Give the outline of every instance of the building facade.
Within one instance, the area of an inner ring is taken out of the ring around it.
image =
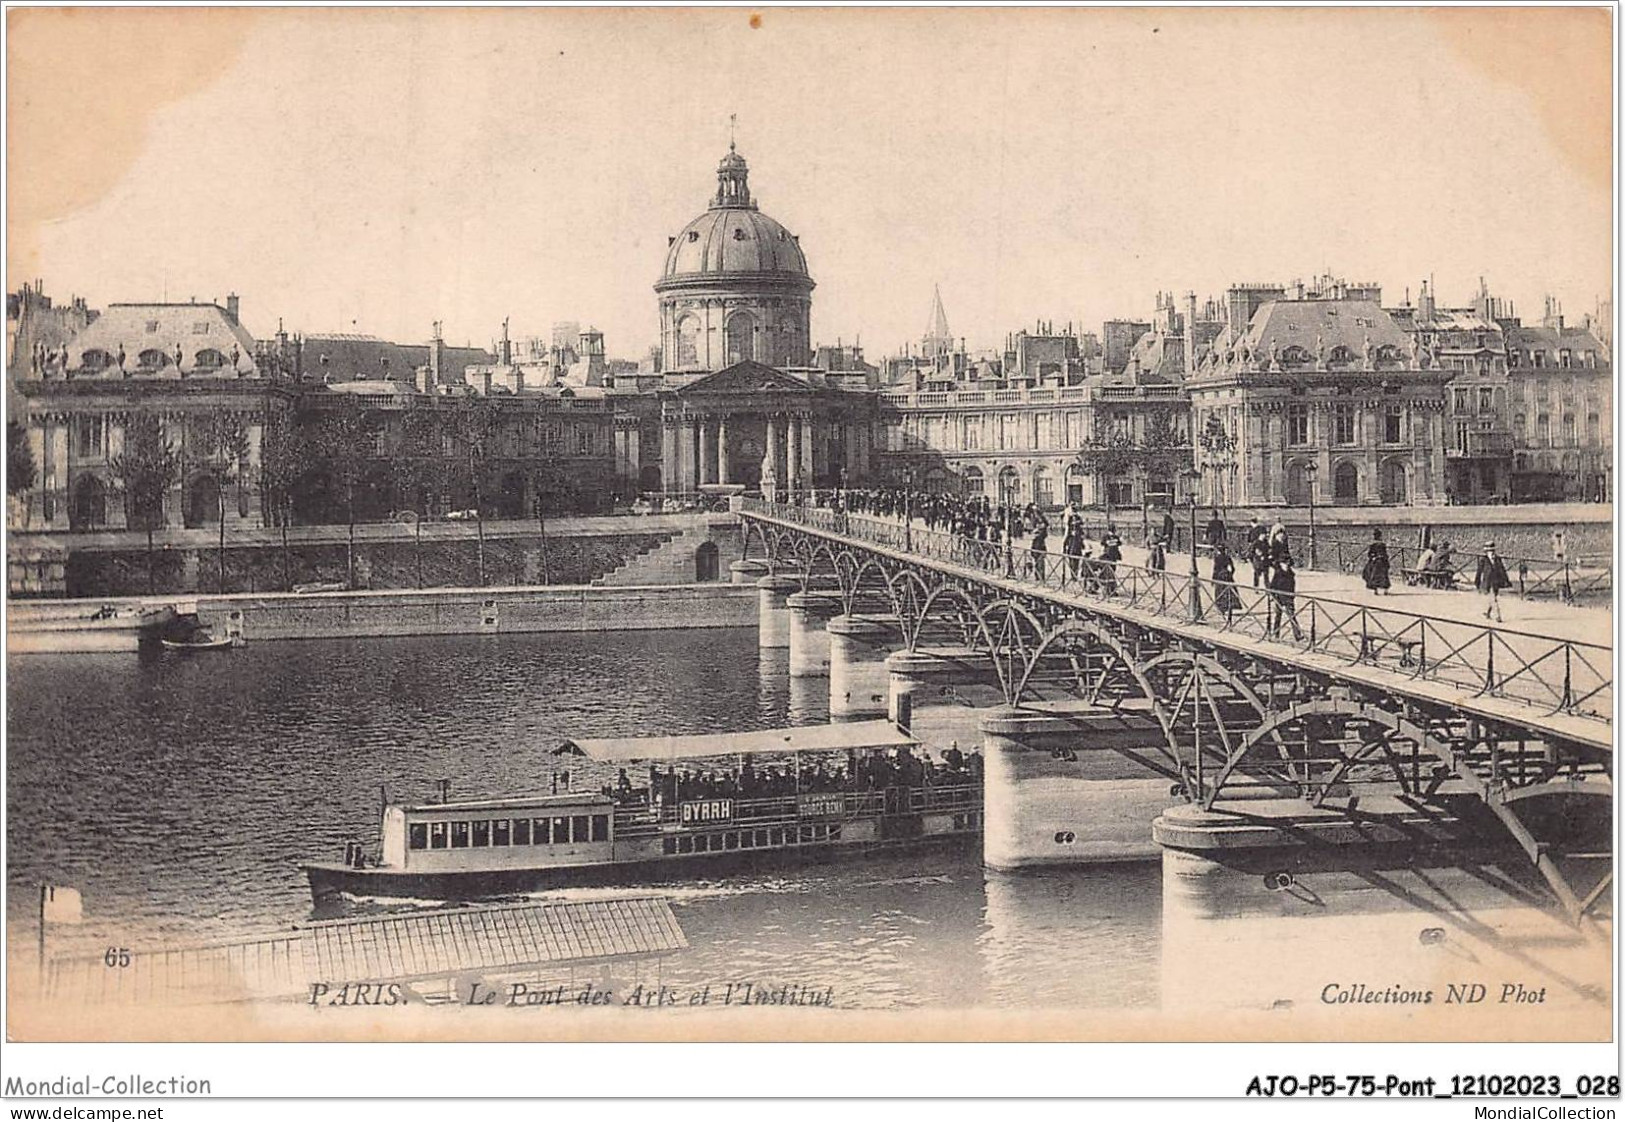
[[[1513,459],[1509,493],[1513,501],[1612,501],[1612,354],[1589,328],[1566,326],[1560,309],[1549,301],[1542,324],[1526,326],[1514,318],[1503,323],[1508,371],[1508,405]]]
[[[1240,286],[1228,292],[1229,323],[1186,384],[1190,396],[1196,467],[1202,473],[1203,501],[1219,505],[1304,505],[1311,501],[1339,505],[1426,505],[1445,502],[1444,391],[1451,374],[1383,309],[1375,287],[1338,285],[1289,297],[1281,286]]]

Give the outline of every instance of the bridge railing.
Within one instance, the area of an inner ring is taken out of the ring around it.
[[[1606,596],[1612,592],[1612,563],[1605,557],[1576,556],[1557,560],[1502,555],[1502,560],[1515,586],[1507,591],[1526,598],[1550,597],[1568,601],[1584,597]],[[1471,551],[1453,551],[1447,565],[1431,576],[1417,572],[1423,550],[1415,545],[1388,541],[1387,547],[1394,579],[1441,589],[1473,590],[1479,553]],[[1323,532],[1316,535],[1319,567],[1358,574],[1364,566],[1372,540]]]
[[[744,502],[744,511],[862,541],[920,558],[1174,622],[1190,624],[1332,658],[1351,667],[1368,666],[1414,679],[1451,685],[1472,695],[1504,698],[1552,712],[1607,719],[1613,711],[1612,649],[1605,645],[1304,594],[1281,594],[1243,582],[1217,581],[1189,570],[1189,555],[1170,555],[1171,568],[1160,570],[998,543],[970,541],[958,535],[862,515],[750,499]]]

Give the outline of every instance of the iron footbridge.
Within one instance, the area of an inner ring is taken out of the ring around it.
[[[1186,573],[1064,556],[831,509],[746,498],[741,501],[747,556],[758,547],[775,572],[837,597],[844,614],[885,622],[910,652],[948,651],[984,671],[1007,706],[1079,701],[1154,717],[1162,742],[1150,747],[1189,801],[1206,810],[1262,783],[1280,786],[1313,807],[1354,812],[1362,794],[1382,792],[1423,804],[1466,798],[1491,812],[1534,865],[1571,921],[1580,925],[1605,905],[1611,878],[1613,655],[1611,644],[1463,619],[1461,612],[1408,611],[1319,595],[1287,595],[1201,576],[1193,557]]]

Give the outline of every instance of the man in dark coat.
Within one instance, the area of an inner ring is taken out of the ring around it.
[[[1294,638],[1300,641],[1303,637],[1302,629],[1296,617],[1295,602],[1295,574],[1291,557],[1287,556],[1275,561],[1270,571],[1268,586],[1272,597],[1272,610],[1270,632],[1272,636],[1279,636],[1283,621],[1290,622]]]
[[[1475,588],[1486,597],[1485,619],[1494,618],[1496,622],[1504,622],[1499,600],[1500,589],[1510,587],[1511,582],[1502,559],[1496,553],[1495,542],[1486,542],[1483,555],[1479,558],[1475,575]]]

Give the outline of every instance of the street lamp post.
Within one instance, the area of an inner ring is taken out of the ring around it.
[[[1307,480],[1309,528],[1309,568],[1314,569],[1318,567],[1315,514],[1315,498],[1316,480],[1318,473],[1318,463],[1312,460],[1306,465],[1305,472]]]
[[[1197,547],[1197,531],[1196,512],[1197,489],[1203,474],[1193,467],[1182,470],[1181,475],[1187,482],[1189,514],[1190,548],[1190,605],[1192,620],[1200,619],[1201,609]]]

